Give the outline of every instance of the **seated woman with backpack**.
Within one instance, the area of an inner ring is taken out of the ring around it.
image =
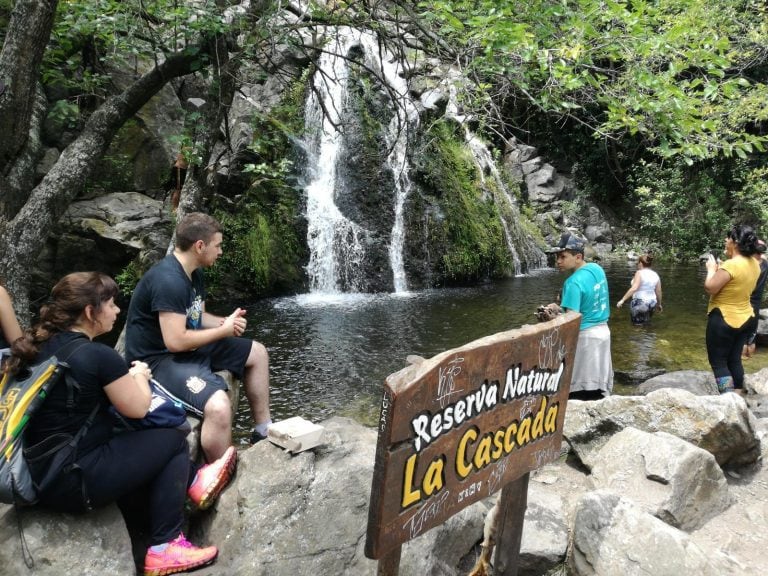
[[[207,508],[230,480],[236,461],[236,450],[231,446],[219,460],[197,469],[190,461],[185,433],[176,428],[152,428],[116,433],[110,405],[126,418],[142,418],[150,407],[150,369],[142,362],[135,362],[131,368],[113,348],[92,339],[111,331],[120,310],[113,300],[119,290],[111,277],[95,272],[79,272],[65,276],[53,288],[50,300],[41,310],[39,323],[12,347],[16,363],[36,364],[66,348],[67,377],[72,380],[58,382],[25,431],[28,450],[36,454],[54,452],[63,444],[60,440],[75,437],[82,429],[86,430],[78,442],[75,454],[57,473],[56,480],[40,494],[39,505],[50,509],[77,514],[113,502],[125,502],[146,490],[149,499],[150,546],[145,555],[144,575],[151,576],[185,571],[211,563],[217,555],[217,547],[197,547],[188,542],[182,533],[185,502],[188,497],[197,508]],[[37,482],[51,468],[49,459],[32,467],[32,476]]]

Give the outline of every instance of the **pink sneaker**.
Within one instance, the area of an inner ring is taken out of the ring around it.
[[[213,463],[205,465],[198,470],[196,478],[188,490],[188,496],[194,505],[201,510],[209,508],[232,477],[236,465],[237,455],[234,446],[230,446],[220,458]]]
[[[215,546],[200,548],[188,542],[182,533],[176,539],[169,543],[166,549],[162,552],[154,552],[148,548],[145,558],[144,576],[162,576],[190,570],[209,564],[216,558],[218,551]]]

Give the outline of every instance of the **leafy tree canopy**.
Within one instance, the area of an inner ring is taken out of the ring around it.
[[[663,157],[681,155],[688,162],[722,155],[743,157],[754,151],[763,152],[766,140],[765,123],[768,110],[764,104],[768,95],[766,61],[768,57],[768,10],[762,0],[441,0],[418,3],[419,17],[456,51],[457,60],[484,82],[485,91],[468,94],[467,105],[471,102],[516,102],[587,125],[596,137],[619,139],[626,135],[645,140],[647,146]]]

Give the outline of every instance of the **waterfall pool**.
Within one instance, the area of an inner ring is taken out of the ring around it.
[[[317,422],[333,415],[349,416],[369,425],[378,419],[382,384],[388,375],[405,367],[408,354],[429,357],[484,336],[537,322],[533,314],[538,305],[555,301],[565,276],[554,269],[541,269],[526,275],[473,287],[432,290],[400,294],[309,294],[239,304],[248,310],[248,336],[265,344],[270,355],[271,399],[274,421],[297,415]],[[632,262],[613,260],[603,264],[608,276],[612,309],[610,321],[616,394],[631,394],[635,384],[658,373],[684,369],[709,370],[704,343],[707,297],[703,289],[704,268],[696,263],[654,265],[662,279],[664,311],[655,315],[649,327],[635,327],[630,324],[628,306],[619,310],[614,307],[629,285],[636,266]],[[251,419],[245,400],[242,396],[234,436],[244,440]],[[756,356],[744,362],[747,373],[754,372],[768,365],[768,349],[758,349]]]

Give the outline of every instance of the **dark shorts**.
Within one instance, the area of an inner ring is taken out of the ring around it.
[[[650,321],[657,303],[655,300],[649,301],[633,297],[630,303],[630,314],[632,325],[641,325],[646,324]]]
[[[214,393],[220,390],[227,390],[227,382],[215,372],[225,370],[229,371],[242,380],[245,365],[253,344],[252,340],[244,338],[230,337],[212,343],[194,351],[156,356],[145,359],[152,371],[153,378],[159,383],[162,388],[182,402],[188,412],[201,416],[206,403]]]

